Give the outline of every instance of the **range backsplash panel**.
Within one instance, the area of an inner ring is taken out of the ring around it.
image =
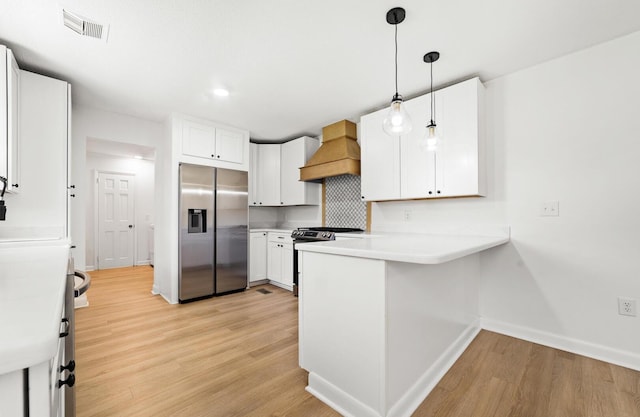
[[[342,175],[338,176],[325,178],[326,195],[325,218],[325,225],[329,227],[352,227],[366,229],[366,202],[361,200],[361,177],[352,175]]]

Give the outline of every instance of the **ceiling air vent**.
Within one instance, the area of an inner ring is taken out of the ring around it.
[[[63,19],[64,25],[80,35],[86,36],[98,39],[106,40],[108,32],[108,24],[107,26],[88,20],[76,14],[63,9]]]

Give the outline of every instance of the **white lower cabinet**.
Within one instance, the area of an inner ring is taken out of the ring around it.
[[[293,289],[293,245],[291,237],[288,233],[278,233],[268,232],[267,255],[267,277],[273,284],[289,290]]]
[[[250,283],[253,283],[267,279],[267,232],[250,232]]]
[[[59,388],[59,380],[72,385],[75,376],[71,377],[71,372],[66,370],[60,371],[60,367],[65,363],[65,338],[61,336],[58,342],[57,354],[49,360],[23,369],[0,375],[0,416],[15,417],[65,417],[64,388]],[[64,324],[61,329],[65,328]],[[24,387],[28,384],[28,388]]]
[[[442,139],[435,151],[426,149],[423,145],[427,122],[430,117],[431,93],[406,101],[407,111],[416,119],[413,130],[407,136],[391,137],[383,133],[382,122],[386,113],[386,109],[361,117],[362,180],[362,200],[369,201],[472,196],[485,196],[483,104],[484,88],[478,77],[435,91],[435,121]]]

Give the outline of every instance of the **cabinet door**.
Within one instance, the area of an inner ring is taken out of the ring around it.
[[[11,51],[7,49],[7,100],[8,104],[7,121],[7,132],[8,138],[7,155],[8,153],[7,162],[8,181],[7,192],[18,193],[21,180],[20,169],[20,149],[19,122],[20,70],[14,57]]]
[[[280,243],[276,242],[269,241],[267,245],[268,260],[267,265],[267,278],[274,281],[278,282],[282,282],[282,266],[282,248]]]
[[[431,95],[429,94],[405,102],[407,111],[413,119],[413,129],[408,135],[401,137],[401,199],[408,199],[423,198],[436,196],[436,178],[435,153],[426,149],[426,142],[427,126],[430,119],[430,103]],[[436,108],[441,107],[436,104]]]
[[[293,244],[283,244],[281,248],[282,250],[282,283],[290,287],[294,286],[293,285]]]
[[[302,137],[285,143],[281,144],[281,168],[280,172],[281,194],[281,200],[284,205],[318,205],[320,201],[320,196],[321,184],[315,183],[300,181],[299,168],[303,166],[319,147],[319,140],[309,137]]]
[[[214,127],[198,123],[188,120],[183,120],[182,137],[182,154],[207,158],[215,158],[216,154],[215,144],[216,138],[216,130]]]
[[[7,83],[7,48],[0,44],[0,176],[7,178],[9,177],[8,170],[7,152],[8,148],[7,123],[8,108]]]
[[[483,88],[478,79],[475,78],[441,90],[442,101],[442,111],[438,113],[438,123],[441,127],[442,142],[436,153],[437,179],[437,189],[441,191],[441,196],[461,196],[478,195],[482,193],[479,182],[479,145],[480,141],[479,120],[479,93]]]
[[[258,150],[257,189],[256,194],[259,206],[280,206],[282,202],[280,198],[280,159],[281,157],[279,144],[260,144]]]
[[[361,139],[361,199],[368,201],[400,199],[400,138],[388,136],[383,130],[382,123],[388,109],[383,109],[374,113],[362,117],[360,135]]]
[[[243,163],[244,155],[244,144],[246,141],[243,133],[219,128],[217,128],[215,132],[216,141],[215,144],[215,155],[216,159],[237,163]]]
[[[10,207],[11,215],[6,222],[21,227],[44,227],[62,237],[67,235],[68,161],[67,160],[69,106],[68,83],[34,73],[23,71],[21,75],[20,98],[20,118],[21,180],[25,186],[20,186],[21,191],[20,198],[13,200]]]
[[[250,282],[252,282],[267,279],[267,236],[266,232],[250,232]]]
[[[248,185],[249,197],[248,202],[250,206],[257,206],[258,204],[257,186],[258,172],[258,147],[260,146],[254,143],[249,143],[250,151],[249,155],[250,159],[249,164],[249,180]]]

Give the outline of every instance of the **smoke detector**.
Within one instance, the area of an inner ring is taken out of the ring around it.
[[[80,35],[103,40],[106,42],[109,29],[109,26],[97,23],[64,9],[63,10],[63,21],[64,25]]]

